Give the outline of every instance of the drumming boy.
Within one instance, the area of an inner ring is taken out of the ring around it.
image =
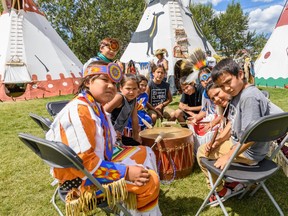
[[[224,141],[215,149],[210,152],[209,158],[213,159],[217,159],[214,166],[218,168],[223,169],[231,156],[233,154],[244,131],[247,127],[249,123],[259,119],[261,117],[274,113],[284,112],[280,108],[275,105],[266,98],[263,93],[254,86],[249,84],[246,79],[243,72],[235,61],[229,58],[220,61],[212,70],[212,79],[223,91],[229,94],[233,97],[230,104],[228,118],[231,123],[231,139]],[[268,151],[269,143],[250,142],[245,144],[240,148],[239,152],[234,161],[250,165],[254,165],[261,161],[266,155]],[[241,189],[241,184],[237,182],[232,182],[224,186],[220,184],[217,189],[219,197],[223,197],[228,196],[233,191]],[[207,169],[201,162],[200,158],[205,157],[205,145],[203,145],[198,148],[197,159],[199,164],[208,181]],[[211,173],[213,182],[216,182],[217,178],[215,174]],[[215,201],[216,197],[212,195],[209,200],[211,202]]]
[[[179,83],[183,92],[179,103],[179,107],[176,111],[171,113],[171,119],[169,120],[173,120],[177,119],[180,122],[185,122],[185,120],[189,117],[193,116],[198,113],[201,109],[201,104],[203,91],[204,89],[201,85],[197,85],[194,83],[186,83],[185,81],[187,78],[187,76],[184,76],[180,78]],[[182,125],[185,126],[187,125]]]

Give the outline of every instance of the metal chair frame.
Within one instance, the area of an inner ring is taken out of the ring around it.
[[[70,168],[74,168],[79,170],[84,173],[91,182],[100,190],[104,193],[104,188],[98,180],[94,178],[92,174],[84,167],[82,159],[68,146],[60,142],[49,141],[41,138],[36,137],[30,134],[19,133],[18,138],[27,146],[38,156],[45,162],[50,166],[57,167]],[[55,198],[58,192],[61,199],[62,201],[65,194],[59,193],[61,192],[59,188],[57,188],[54,193],[51,201],[59,214],[59,215],[63,215],[58,207],[55,202]],[[127,209],[117,202],[116,207],[126,215],[131,216]],[[102,208],[105,212],[109,214],[113,212],[107,212],[107,206]],[[62,194],[62,199],[61,197]]]
[[[201,158],[201,162],[208,168],[209,180],[212,188],[196,214],[199,215],[204,208],[209,205],[208,201],[211,195],[214,194],[217,200],[212,203],[218,202],[225,216],[228,215],[221,199],[217,193],[216,188],[221,182],[224,177],[225,180],[236,181],[247,184],[247,188],[241,192],[240,200],[249,191],[252,185],[256,183],[258,185],[250,194],[251,197],[257,192],[260,187],[262,187],[276,208],[280,215],[284,215],[281,209],[266,186],[264,182],[279,170],[280,166],[275,163],[273,159],[288,139],[288,112],[281,113],[263,117],[249,124],[247,128],[244,132],[239,143],[240,143],[227,163],[223,170],[218,169],[214,166],[215,160],[210,160],[206,158]],[[255,166],[250,166],[241,164],[233,163],[232,162],[243,144],[250,142],[263,142],[274,141],[285,136],[285,137],[269,158],[266,158],[261,161]],[[212,172],[218,175],[218,177],[214,185],[212,182],[211,173]],[[233,195],[240,194],[237,193]]]

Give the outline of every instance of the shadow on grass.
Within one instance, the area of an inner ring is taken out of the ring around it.
[[[168,196],[162,191],[160,193],[160,200],[165,200],[165,202],[161,202],[159,203],[162,214],[163,215],[167,216],[184,215],[195,215],[196,211],[203,201],[203,200],[196,197],[176,197],[175,199]]]
[[[209,191],[205,184],[204,176],[197,177],[201,171],[197,163],[194,166],[192,174],[183,179],[174,180],[170,185],[161,185],[159,203],[162,214],[166,216],[183,215],[195,215]],[[250,216],[259,215],[263,216],[280,215],[262,188],[252,197],[250,197],[248,192],[240,201],[238,196],[233,197],[224,202],[224,205],[229,215],[241,215]],[[287,200],[287,191],[288,189],[287,178],[281,170],[274,176],[267,180],[265,183],[267,187],[286,216],[288,211]],[[201,215],[212,215],[214,216],[223,215],[221,208],[219,207],[206,207],[201,213]]]

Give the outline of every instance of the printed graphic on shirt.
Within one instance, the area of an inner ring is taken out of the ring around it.
[[[237,142],[239,141],[239,140],[236,133],[235,129],[236,128],[232,126],[235,126],[235,118],[237,114],[237,110],[235,106],[232,104],[230,104],[229,109],[229,113],[228,118],[231,122],[232,127],[231,128],[231,138]]]
[[[166,94],[166,89],[152,89],[151,92],[152,102],[152,106],[154,106],[154,107],[161,103],[165,101],[166,96],[167,92]]]

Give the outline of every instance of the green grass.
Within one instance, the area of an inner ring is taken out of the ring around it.
[[[47,117],[49,117],[45,107],[46,103],[51,101],[71,99],[73,95],[27,101],[11,102],[0,103],[0,132],[1,139],[0,144],[1,148],[0,167],[0,215],[27,215],[31,216],[48,215],[58,215],[50,202],[54,189],[50,184],[53,180],[49,173],[49,168],[20,141],[16,135],[20,132],[30,133],[34,135],[44,137],[44,134],[28,115],[31,112]],[[194,165],[192,174],[183,179],[174,181],[169,185],[162,185],[159,202],[161,210],[164,216],[168,215],[194,215],[208,192],[203,175],[200,170],[197,164]],[[261,216],[279,215],[263,190],[260,190],[252,199],[248,196],[239,201],[237,198],[232,198],[224,203],[230,215],[263,215]],[[288,203],[287,194],[288,188],[287,179],[282,170],[266,183],[269,189],[284,212],[288,213]],[[264,89],[270,92],[272,101],[286,111],[288,111],[288,104],[287,100],[288,90],[282,89]],[[215,208],[206,208],[202,215],[222,215],[221,209],[217,207]],[[176,96],[170,107],[177,108],[180,95]],[[58,201],[63,210],[65,205]]]

